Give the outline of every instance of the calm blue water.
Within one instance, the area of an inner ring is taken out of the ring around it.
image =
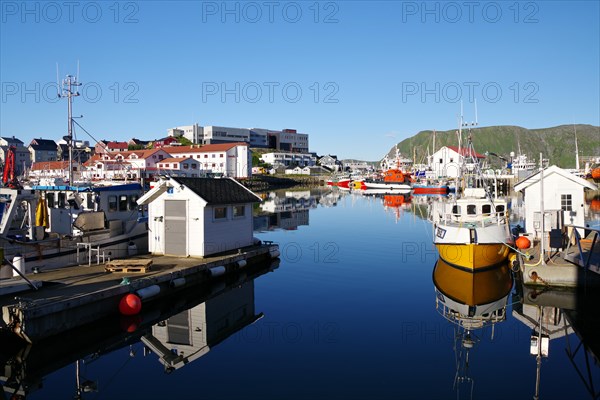
[[[65,349],[55,353],[49,349],[31,348],[28,368],[31,373],[27,399],[70,399],[77,394],[75,359],[80,359],[80,382],[91,381],[97,390],[80,394],[85,399],[394,399],[525,399],[534,397],[537,359],[529,354],[531,328],[513,316],[513,310],[522,308],[517,295],[509,296],[506,320],[471,333],[476,343],[469,353],[468,365],[458,364],[464,383],[454,386],[456,371],[455,327],[437,312],[432,272],[438,256],[432,243],[431,227],[424,207],[384,207],[382,198],[340,194],[335,196],[321,193],[317,196],[278,197],[280,208],[287,204],[286,212],[272,215],[263,210],[256,218],[257,238],[279,242],[282,256],[278,267],[260,276],[236,277],[223,293],[221,287],[207,289],[219,295],[203,303],[203,295],[189,295],[187,304],[167,304],[165,310],[191,306],[191,311],[172,318],[160,326],[141,328],[132,334],[122,331],[136,321],[113,321],[107,332],[88,332],[76,342],[67,338],[59,343]],[[567,337],[573,349],[580,341],[573,333],[551,339],[549,356],[541,362],[540,399],[591,399],[577,368],[587,377],[583,351],[578,352],[575,367],[566,355]],[[159,341],[173,359],[183,350],[191,360],[168,373],[154,351],[148,351],[148,338],[160,338],[168,327],[172,344]],[[597,392],[600,375],[598,367],[592,364],[591,374]]]

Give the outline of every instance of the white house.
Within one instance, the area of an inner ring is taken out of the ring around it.
[[[178,158],[172,157],[164,159],[157,164],[159,173],[168,175],[172,176],[193,177],[199,177],[201,173],[206,172],[201,170],[201,164],[196,160],[190,157],[186,158]]]
[[[232,143],[213,144],[200,146],[200,145],[168,147],[163,147],[172,157],[181,158],[192,158],[199,162],[199,166],[203,171],[220,174],[230,177],[239,178],[246,178],[251,176],[251,160],[249,156],[248,143],[236,142]]]
[[[189,178],[174,177],[162,179],[148,192],[137,201],[141,205],[148,204],[149,228],[149,252],[156,255],[164,255],[200,257],[248,246],[253,244],[253,227],[252,204],[262,202],[259,197],[231,178]]]
[[[562,210],[564,224],[571,224],[582,227],[584,226],[584,189],[597,190],[597,186],[554,165],[544,169],[543,174],[544,196],[544,211]],[[526,231],[530,233],[541,233],[541,227],[535,220],[535,212],[540,212],[541,200],[541,185],[540,172],[528,177],[515,185],[515,191],[522,191],[524,195],[524,207],[526,211],[525,219]],[[583,229],[579,229],[580,236],[584,234]]]
[[[275,167],[280,166],[302,166],[300,167],[309,166],[314,166],[316,163],[316,158],[313,154],[307,153],[294,153],[274,152],[272,153],[266,153],[261,155],[260,159],[265,163],[270,164]]]
[[[433,172],[435,178],[455,178],[459,176],[461,166],[464,161],[465,156],[470,156],[468,148],[461,148],[459,153],[458,147],[454,146],[443,146],[431,156],[429,158],[429,166]],[[480,160],[485,159],[484,155],[475,152],[471,155]]]

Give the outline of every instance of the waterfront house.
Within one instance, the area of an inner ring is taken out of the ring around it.
[[[596,190],[598,186],[554,165],[544,169],[543,174],[543,181],[544,189],[543,198],[545,215],[554,209],[562,212],[562,221],[566,224],[572,224],[583,228],[585,222],[584,215],[584,189]],[[525,228],[528,233],[535,233],[538,237],[542,227],[536,220],[535,213],[540,212],[541,200],[541,186],[540,173],[539,171],[516,184],[514,190],[524,192],[524,207],[527,211],[525,217]],[[584,234],[584,229],[579,229],[580,236]],[[550,224],[555,223],[550,221],[550,217],[546,217]],[[547,231],[552,227],[546,227]]]
[[[248,246],[253,244],[253,227],[252,204],[262,202],[259,197],[231,178],[192,178],[173,177],[163,178],[154,184],[153,188],[138,200],[139,205],[148,205],[149,229],[149,250],[152,254],[191,257],[203,257],[213,254]]]
[[[429,157],[429,166],[433,172],[434,177],[439,178],[455,178],[459,176],[461,167],[465,162],[467,169],[472,169],[473,167],[469,160],[465,160],[465,157],[472,157],[477,158],[480,162],[486,158],[485,156],[476,152],[471,153],[468,148],[459,148],[455,146],[443,146]]]
[[[197,145],[185,146],[166,146],[162,148],[169,153],[171,157],[182,158],[192,158],[199,162],[199,168],[206,172],[236,178],[246,178],[251,176],[251,160],[249,148],[247,143],[238,142],[226,143],[205,145],[201,146]]]

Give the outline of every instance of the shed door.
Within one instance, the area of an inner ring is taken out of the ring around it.
[[[181,256],[187,256],[187,232],[186,228],[187,222],[187,209],[185,200],[165,200],[165,232],[164,236],[165,250],[165,254]]]

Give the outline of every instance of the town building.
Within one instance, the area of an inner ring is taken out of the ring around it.
[[[274,167],[285,166],[285,167],[296,166],[314,166],[316,163],[316,158],[313,154],[305,153],[292,153],[275,152],[271,153],[266,153],[261,155],[260,159],[265,163],[269,164]]]
[[[57,161],[58,144],[53,140],[38,138],[40,139],[33,139],[30,143],[28,147],[31,157],[31,162],[34,163],[38,162]]]
[[[29,178],[37,182],[50,181],[59,182],[67,180],[69,175],[69,161],[39,161],[32,164],[29,174]],[[73,177],[75,181],[80,180],[81,172],[80,164],[74,161],[73,166]]]
[[[341,171],[342,169],[342,163],[337,158],[337,156],[333,155],[325,155],[318,159],[318,164],[326,168],[331,171],[336,172]]]
[[[261,202],[260,198],[233,179],[227,178],[189,178],[172,177],[160,179],[153,188],[138,200],[139,205],[148,205],[149,229],[149,252],[156,255],[168,255],[188,257],[203,257],[248,246],[254,244],[253,227],[252,204]]]
[[[197,124],[193,124],[195,125],[183,126],[167,129],[167,136],[172,137],[184,137],[190,141],[195,144],[202,144],[203,136],[203,128]]]
[[[2,169],[4,166],[7,155],[8,149],[11,145],[15,147],[15,171],[16,175],[21,175],[25,173],[31,166],[31,155],[29,149],[25,147],[23,142],[19,139],[13,136],[14,137],[0,137],[0,160],[2,163]]]
[[[199,161],[190,157],[186,158],[179,158],[171,157],[163,160],[158,163],[158,169],[160,174],[164,174],[173,177],[199,177],[204,175],[207,173],[201,170],[201,165]]]
[[[199,168],[206,172],[236,178],[246,178],[251,176],[251,159],[248,144],[243,142],[228,143],[199,146],[198,145],[186,146],[165,147],[164,149],[173,157],[180,158],[191,158],[196,160],[200,163]]]

